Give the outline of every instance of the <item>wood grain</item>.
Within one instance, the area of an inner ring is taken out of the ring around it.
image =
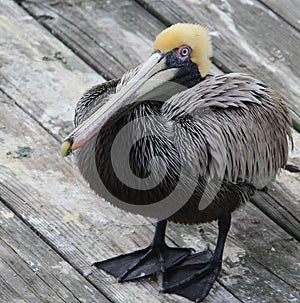
[[[300,2],[297,0],[287,0],[283,1],[273,0],[260,0],[263,4],[267,6],[270,10],[282,18],[288,23],[292,26],[299,31],[300,31]]]
[[[0,278],[7,286],[3,287],[3,283],[0,289],[0,297],[3,296],[3,302],[13,302],[24,301],[32,303],[37,302],[66,303],[95,302],[100,301],[104,303],[108,303],[108,300],[67,262],[61,257],[39,237],[9,209],[0,202]]]
[[[73,121],[74,109],[76,102],[85,90],[94,84],[103,82],[105,80],[91,69],[61,42],[50,34],[47,30],[31,17],[21,8],[17,4],[12,1],[0,0],[1,11],[0,18],[0,56],[1,60],[0,79],[1,88],[10,96],[33,118],[38,120],[40,124],[52,134],[58,138],[65,135],[73,129]]]
[[[164,26],[154,17],[132,0],[114,1],[52,1],[23,1],[22,5],[55,35],[72,49],[100,74],[107,78],[113,78],[120,77],[126,71],[134,67],[144,61],[152,52],[152,42],[158,32],[164,29]]]

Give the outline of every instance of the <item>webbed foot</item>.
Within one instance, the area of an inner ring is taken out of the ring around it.
[[[118,279],[118,282],[128,281],[148,276],[160,271],[163,272],[167,269],[177,264],[186,258],[191,254],[191,250],[187,248],[168,247],[166,244],[156,245],[151,244],[149,247],[130,253],[111,258],[103,261],[94,263],[93,265],[109,273]]]
[[[164,276],[162,292],[176,294],[182,296],[195,302],[201,302],[208,294],[221,269],[221,260],[214,260],[212,253],[208,250],[187,257],[180,265],[178,265],[166,270]]]
[[[164,275],[163,286],[162,292],[167,293],[171,293],[179,295],[189,299],[195,302],[201,302],[208,294],[212,286],[220,272],[222,263],[222,259],[225,241],[230,227],[231,218],[230,214],[226,214],[218,220],[219,233],[216,249],[213,254],[208,249],[204,251],[190,256],[185,259],[179,264],[167,270]]]

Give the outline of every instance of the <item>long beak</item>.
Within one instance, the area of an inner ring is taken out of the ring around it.
[[[87,143],[103,126],[117,117],[116,113],[121,113],[124,108],[127,110],[148,99],[151,93],[151,98],[155,89],[167,81],[174,79],[177,69],[175,68],[168,68],[166,64],[164,55],[159,52],[155,52],[150,57],[143,65],[139,72],[118,92],[111,97],[107,102],[68,135],[65,139],[61,147],[61,153],[63,157]]]

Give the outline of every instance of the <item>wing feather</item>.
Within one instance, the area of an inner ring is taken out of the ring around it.
[[[231,182],[247,182],[258,188],[262,188],[272,181],[280,169],[286,164],[288,155],[288,139],[291,135],[290,125],[291,121],[286,105],[274,92],[265,85],[251,76],[235,73],[216,76],[210,76],[195,86],[170,98],[163,106],[164,113],[169,119],[174,120],[182,126],[180,130],[176,132],[177,141],[184,145],[187,152],[185,156],[190,158],[191,163],[197,163],[200,173],[205,176],[222,178]],[[197,142],[193,145],[186,138],[188,134],[197,133]]]
[[[121,79],[114,79],[94,86],[87,90],[76,104],[75,112],[74,121],[75,126],[79,125],[86,119],[90,116],[100,107],[107,101],[108,97],[117,92],[128,83],[129,80],[134,77],[141,67],[141,64],[135,68],[128,71],[123,75]]]
[[[108,81],[94,86],[87,90],[79,100],[76,105],[75,111],[74,122],[76,128],[80,124],[106,102],[108,97],[116,91],[116,87],[121,80],[116,79]]]

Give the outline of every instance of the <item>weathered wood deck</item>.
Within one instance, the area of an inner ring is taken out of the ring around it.
[[[158,294],[159,282],[153,278],[118,285],[111,276],[90,267],[92,262],[145,246],[152,240],[153,223],[146,219],[125,213],[111,207],[92,193],[79,174],[71,159],[62,159],[59,152],[62,139],[72,129],[73,112],[76,101],[87,88],[104,80],[121,76],[126,70],[142,62],[151,52],[152,41],[158,33],[168,25],[180,21],[196,22],[207,26],[212,33],[214,53],[212,70],[221,72],[240,71],[254,74],[277,90],[290,107],[295,129],[300,130],[300,2],[296,0],[281,1],[271,0],[211,0],[206,1],[186,0],[169,0],[165,1],[149,0],[98,1],[94,0],[32,0],[24,1],[0,0],[0,243],[0,302],[11,303],[50,303],[163,302],[189,302],[179,296]],[[300,244],[300,175],[283,171],[267,192],[259,193],[244,207],[235,212],[228,240],[226,244],[222,274],[205,303],[225,303],[300,302]],[[175,245],[193,247],[197,250],[216,245],[217,229],[215,223],[192,227],[170,224],[167,231],[169,241]],[[291,161],[300,164],[300,135],[295,131],[295,150],[291,155]]]

